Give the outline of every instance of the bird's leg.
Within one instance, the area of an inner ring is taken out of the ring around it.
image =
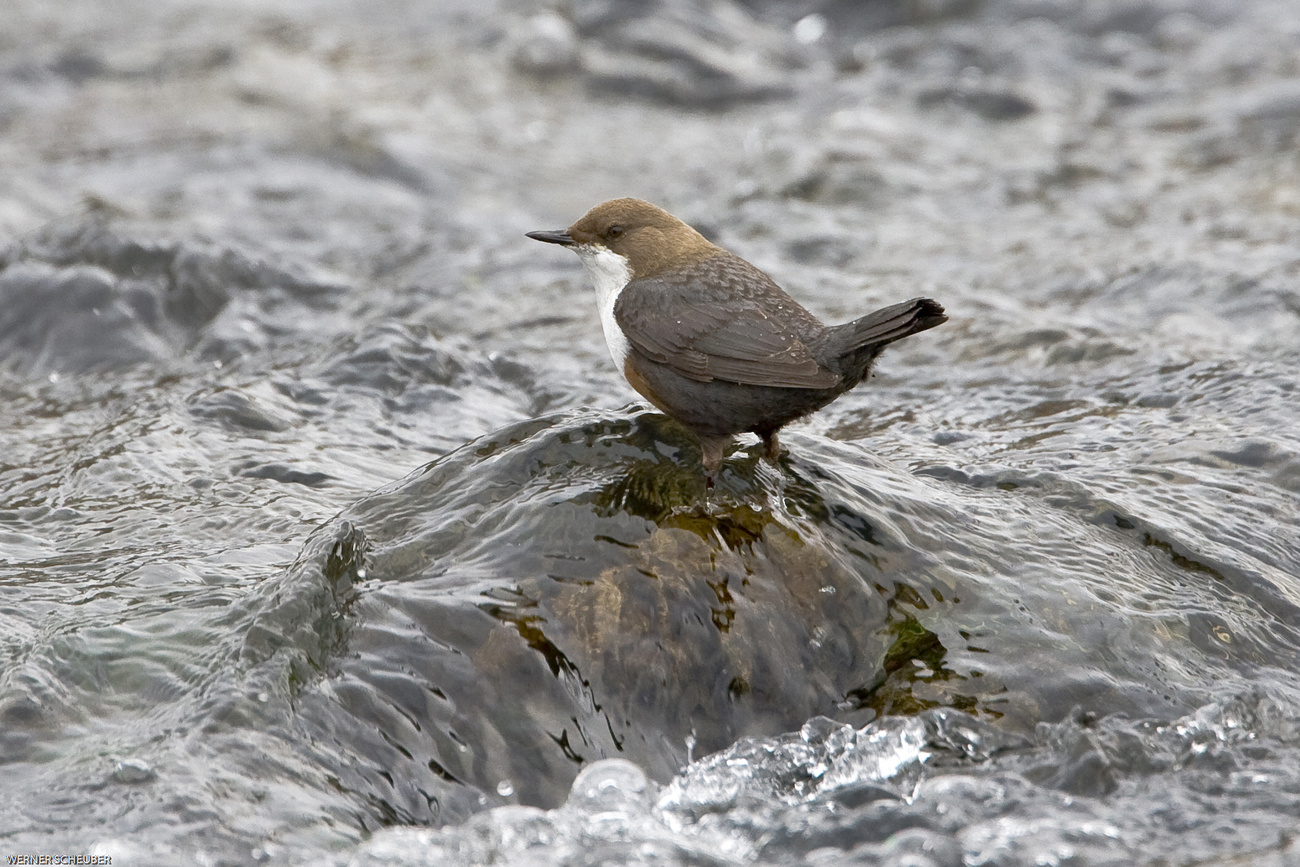
[[[731,437],[710,437],[700,436],[702,451],[702,462],[706,477],[706,487],[710,489],[714,487],[715,478],[720,470],[726,449],[731,441]]]
[[[781,447],[778,438],[777,431],[772,431],[768,433],[759,433],[764,446],[764,457],[774,464],[779,456]]]

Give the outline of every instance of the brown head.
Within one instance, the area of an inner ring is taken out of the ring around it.
[[[692,264],[718,255],[724,252],[688,225],[655,205],[635,198],[621,198],[605,202],[595,207],[566,230],[531,232],[526,234],[531,238],[572,247],[603,248],[626,258],[635,278],[639,279]]]

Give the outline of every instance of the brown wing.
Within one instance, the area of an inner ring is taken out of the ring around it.
[[[653,360],[668,365],[684,376],[697,381],[721,380],[752,385],[821,389],[836,385],[840,377],[817,363],[805,340],[820,332],[821,324],[758,269],[728,254],[707,260],[686,274],[675,272],[630,282],[620,293],[613,315],[634,349]]]

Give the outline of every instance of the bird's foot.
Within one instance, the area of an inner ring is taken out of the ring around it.
[[[706,480],[706,487],[712,489],[717,476],[720,470],[727,448],[732,442],[732,437],[707,437],[701,436],[702,462]]]

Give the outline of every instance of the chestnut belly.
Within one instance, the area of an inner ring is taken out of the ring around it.
[[[668,366],[646,358],[634,350],[624,361],[624,373],[629,383],[643,396],[658,408],[700,435],[722,437],[744,432],[771,433],[788,423],[813,412],[831,402],[848,388],[840,386],[824,389],[809,389],[741,384],[719,380],[700,382],[683,376]]]

